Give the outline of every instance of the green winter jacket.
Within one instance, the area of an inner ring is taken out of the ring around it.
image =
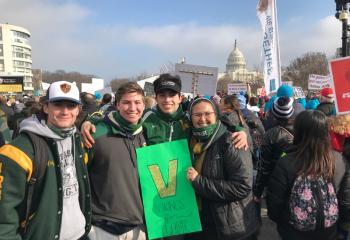
[[[4,143],[6,143],[10,142],[12,137],[11,134],[8,124],[8,121],[7,116],[1,109],[0,111],[0,132],[2,135]]]
[[[60,168],[60,162],[57,151],[56,143],[51,139],[47,140],[49,148],[49,158],[45,174],[42,180],[36,186],[39,192],[32,200],[33,212],[30,213],[29,221],[26,234],[22,237],[19,232],[23,223],[25,217],[26,207],[26,187],[33,171],[33,167],[32,162],[34,149],[30,140],[26,134],[21,133],[16,139],[0,148],[0,240],[18,240],[22,239],[43,240],[59,239],[63,201],[62,178]],[[90,219],[91,213],[89,180],[86,167],[87,157],[83,150],[80,135],[76,132],[74,136],[75,144],[75,161],[76,171],[79,187],[79,200],[81,210],[85,217],[86,223],[85,229],[87,234],[91,228]]]

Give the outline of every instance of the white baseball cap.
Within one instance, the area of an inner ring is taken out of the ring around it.
[[[78,87],[74,84],[66,81],[58,81],[51,84],[47,91],[46,98],[48,102],[53,102],[57,101],[66,100],[74,102],[80,104],[80,96]]]

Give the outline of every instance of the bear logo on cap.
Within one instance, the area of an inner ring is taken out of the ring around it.
[[[60,89],[65,93],[67,93],[71,90],[71,86],[65,83],[64,83],[60,85]]]

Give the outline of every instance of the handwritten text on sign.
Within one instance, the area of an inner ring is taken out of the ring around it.
[[[331,87],[330,84],[330,76],[324,76],[320,75],[310,74],[309,76],[308,85],[308,89],[311,90],[321,90],[323,88],[327,87]]]
[[[201,229],[197,205],[193,188],[186,177],[186,169],[191,166],[190,156],[186,139],[177,141],[163,143],[137,149],[137,155],[138,167],[140,179],[148,237],[152,239],[193,232],[202,230]]]

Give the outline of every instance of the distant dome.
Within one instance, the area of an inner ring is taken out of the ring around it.
[[[234,72],[241,69],[246,69],[246,62],[244,57],[242,53],[237,47],[237,42],[235,39],[235,43],[234,48],[231,52],[228,58],[226,66],[226,71],[227,73],[232,72]]]

